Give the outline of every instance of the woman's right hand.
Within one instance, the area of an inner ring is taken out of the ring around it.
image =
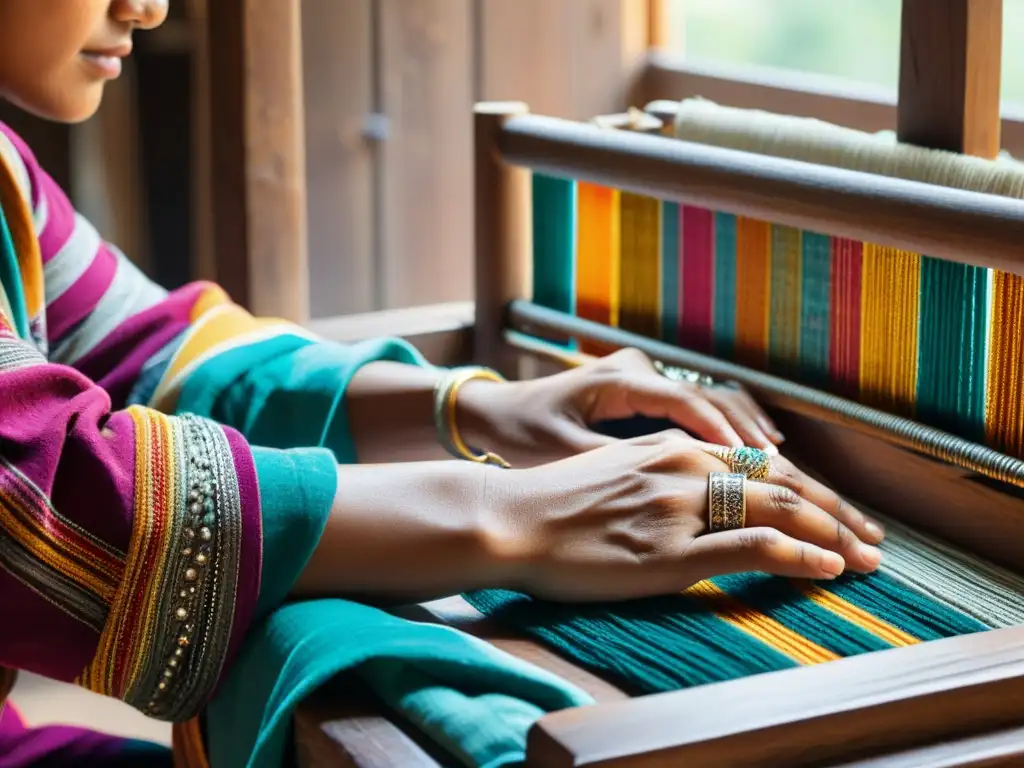
[[[681,591],[706,578],[729,573],[755,571],[790,577],[832,579],[848,568],[862,573],[874,570],[880,562],[881,527],[779,456],[772,460],[772,472],[766,482],[746,481],[746,525],[744,529],[708,534],[708,474],[729,471],[724,461],[705,451],[711,447],[673,431],[617,443],[537,468],[491,473],[484,502],[494,529],[491,536],[512,587],[546,599],[573,601],[629,599]]]

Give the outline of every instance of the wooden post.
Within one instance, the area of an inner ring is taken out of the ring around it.
[[[474,110],[475,248],[475,307],[474,362],[491,367],[512,379],[517,374],[516,355],[504,344],[502,336],[506,309],[511,300],[527,297],[530,265],[531,230],[530,225],[530,175],[527,170],[508,165],[503,161],[498,148],[498,140],[502,126],[509,118],[528,113],[528,106],[518,102],[479,103]]]
[[[903,0],[897,137],[902,141],[920,146],[991,158],[997,157],[1000,147],[1000,86],[1003,0]]]
[[[213,226],[218,279],[234,299],[256,313],[302,322],[308,320],[309,287],[306,221],[306,193],[300,0],[213,0],[208,5],[209,63]]]
[[[668,0],[647,0],[648,4],[647,12],[648,28],[648,47],[654,49],[667,47],[671,38],[669,19]]]

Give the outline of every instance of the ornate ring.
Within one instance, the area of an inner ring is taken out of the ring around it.
[[[746,476],[738,473],[717,473],[710,473],[708,482],[709,528],[710,534],[739,529],[745,527],[746,505]]]
[[[731,472],[743,474],[747,479],[757,481],[766,481],[769,477],[771,470],[771,458],[765,451],[751,447],[729,448],[722,447],[705,451],[718,458],[728,466]]]
[[[711,377],[689,369],[667,365],[660,361],[654,361],[654,366],[656,371],[663,376],[673,381],[683,382],[692,384],[703,387],[713,387],[716,383]]]

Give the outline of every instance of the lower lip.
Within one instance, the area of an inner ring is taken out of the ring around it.
[[[122,71],[122,59],[112,56],[87,54],[82,54],[82,59],[104,78],[115,79],[121,75]]]

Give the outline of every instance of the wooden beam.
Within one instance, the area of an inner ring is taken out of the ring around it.
[[[255,313],[302,322],[308,318],[309,288],[306,221],[306,190],[300,0],[216,0],[208,5],[210,107],[215,256],[219,281],[235,299]]]
[[[649,0],[479,0],[480,15],[478,48],[481,68],[480,97],[485,100],[518,100],[527,102],[535,113],[587,121],[596,115],[621,111],[630,105],[627,100],[633,81],[642,72],[650,41]]]
[[[996,0],[903,0],[897,135],[901,141],[921,146],[990,158],[996,157],[1000,148],[1000,86],[1003,1]]]

